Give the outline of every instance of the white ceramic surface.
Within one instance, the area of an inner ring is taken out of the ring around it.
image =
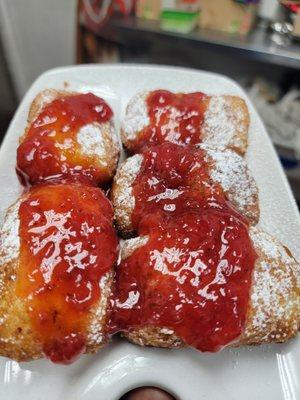
[[[141,348],[115,338],[111,344],[94,356],[85,356],[73,365],[67,367],[52,364],[45,360],[27,363],[18,363],[0,357],[0,400],[7,400],[80,400],[116,400],[129,389],[146,384],[165,388],[182,400],[300,400],[300,337],[284,345],[261,346],[225,350],[217,354],[202,354],[192,349],[172,350]],[[120,125],[120,118],[130,97],[140,90],[162,88],[178,91],[202,91],[212,94],[236,94],[246,98],[251,114],[250,144],[247,156],[250,167],[260,189],[261,227],[275,235],[294,252],[295,256],[300,260],[300,221],[298,211],[282,169],[259,116],[243,91],[234,81],[222,76],[200,71],[169,67],[110,65],[69,67],[51,70],[38,78],[27,93],[14,117],[1,148],[0,159],[0,218],[9,204],[13,202],[22,190],[15,174],[15,156],[18,138],[22,134],[26,121],[29,104],[38,92],[45,88],[63,89],[67,83],[67,89],[84,92],[91,91],[107,100],[114,110],[116,127]]]

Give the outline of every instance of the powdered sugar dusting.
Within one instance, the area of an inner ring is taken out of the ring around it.
[[[183,192],[182,190],[166,188],[165,192],[161,193],[148,197],[147,201],[155,201],[156,203],[160,201],[161,200],[168,199],[172,200],[178,198]]]
[[[116,306],[117,308],[126,309],[132,309],[133,306],[138,302],[140,295],[140,293],[139,292],[131,291],[128,294],[128,298],[123,302],[122,303],[118,300],[116,300]]]
[[[116,131],[114,124],[111,120],[109,123],[109,130],[111,139],[113,144],[119,152],[120,147],[119,138]]]
[[[250,236],[256,250],[260,257],[256,262],[253,280],[251,299],[251,307],[254,312],[252,319],[247,325],[244,336],[257,336],[260,342],[267,341],[282,341],[287,339],[287,331],[291,334],[296,333],[299,326],[300,300],[299,296],[300,268],[296,261],[288,254],[283,246],[275,239],[266,233],[254,228],[250,228]]]
[[[81,151],[85,154],[89,156],[95,156],[101,158],[105,157],[105,147],[103,139],[102,130],[106,128],[98,123],[94,122],[94,123],[86,125],[80,128],[79,132],[77,134],[77,141],[81,147]]]
[[[164,136],[165,136],[165,140],[168,141],[175,143],[179,143],[180,135],[181,137],[179,128],[180,126],[179,121],[184,115],[184,113],[180,112],[176,107],[166,106],[164,106],[164,107],[157,110],[155,115],[156,117],[156,123],[158,126],[161,122],[160,121],[162,114],[164,114],[167,110],[170,114],[169,117],[166,122],[161,125],[161,131]]]
[[[254,180],[249,173],[247,165],[243,158],[234,151],[227,149],[223,151],[218,151],[206,146],[201,146],[206,152],[206,162],[211,163],[210,174],[213,181],[219,183],[226,194],[227,194],[228,198],[241,213],[249,217],[252,222],[256,223],[259,215],[253,215],[250,207],[258,204],[258,189]],[[212,158],[213,163],[210,162]]]
[[[99,284],[101,291],[101,297],[99,302],[94,310],[93,318],[89,326],[86,340],[88,345],[92,346],[99,345],[104,341],[104,334],[103,330],[104,324],[104,318],[107,311],[108,304],[109,298],[111,291],[111,285],[112,277],[111,272],[109,272],[102,277]]]
[[[140,236],[138,237],[137,237],[124,241],[121,250],[121,259],[123,260],[129,257],[134,251],[140,247],[145,245],[148,242],[149,238],[148,236]]]
[[[202,131],[202,136],[199,141],[219,149],[223,149],[227,147],[232,147],[243,153],[247,142],[248,120],[248,111],[242,100],[238,97],[224,96],[211,96],[206,112],[205,110]],[[125,116],[122,125],[122,132],[124,136],[124,142],[135,140],[139,134],[150,122],[146,100],[149,92],[137,93],[130,101],[127,107]],[[161,129],[164,134],[166,141],[177,143],[180,136],[178,129],[179,125],[178,118],[182,117],[180,112],[176,107],[165,106],[162,110],[169,110],[170,114],[168,120],[163,124]],[[158,124],[161,115],[162,109],[158,109],[155,115]]]
[[[22,201],[18,201],[12,206],[8,210],[3,223],[0,233],[1,246],[0,257],[0,265],[4,266],[3,265],[13,260],[18,257],[20,247],[19,228],[20,223],[19,216],[19,208]]]
[[[135,199],[132,192],[132,186],[134,181],[140,170],[143,159],[143,156],[139,154],[136,154],[125,161],[117,172],[114,180],[115,184],[115,187],[113,191],[113,203],[115,212],[115,216],[116,220],[121,222],[121,225],[129,226],[131,223],[131,213],[133,212],[135,205]]]
[[[226,96],[212,96],[210,100],[208,108],[204,115],[204,121],[202,130],[203,132],[203,142],[216,148],[221,149],[232,146],[235,148],[243,148],[243,140],[242,140],[247,133],[247,126],[245,120],[245,110],[241,107],[237,107],[233,108],[231,99]]]
[[[166,328],[163,328],[159,331],[163,334],[169,335],[173,335],[174,334],[174,330]]]
[[[134,140],[137,136],[138,133],[150,123],[147,106],[145,100],[149,92],[144,93],[139,93],[132,98],[128,104],[125,116],[122,123],[122,129],[126,135],[126,140]]]

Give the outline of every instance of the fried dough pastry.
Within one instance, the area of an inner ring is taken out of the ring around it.
[[[51,180],[66,179],[78,180],[96,185],[103,185],[110,181],[114,174],[117,164],[120,150],[112,119],[114,113],[105,101],[91,93],[86,94],[70,92],[58,91],[51,89],[47,89],[38,94],[31,104],[28,117],[28,124],[24,134],[20,139],[20,144],[17,150],[17,171],[21,181],[25,185],[30,185]]]
[[[249,229],[236,219],[225,215],[214,215],[215,211],[208,211],[207,214],[196,215],[191,212],[183,217],[175,217],[171,225],[160,219],[153,219],[151,229],[143,227],[141,236],[125,241],[122,250],[122,260],[117,273],[116,296],[115,304],[116,312],[116,319],[120,329],[129,340],[140,345],[173,348],[189,345],[204,351],[217,351],[226,346],[250,345],[266,343],[280,343],[285,342],[296,335],[300,326],[300,267],[288,249],[268,234],[254,227]],[[165,228],[161,230],[161,223]]]
[[[209,96],[200,92],[190,93],[174,93],[164,90],[156,90],[151,92],[138,93],[128,103],[122,125],[121,134],[123,144],[130,153],[138,153],[150,146],[160,144],[166,141],[182,145],[197,144],[203,143],[217,149],[222,150],[228,148],[235,150],[242,155],[246,152],[248,143],[249,113],[245,102],[241,97],[227,95],[221,96]]]
[[[259,207],[258,188],[250,174],[245,160],[235,152],[231,150],[218,151],[203,145],[197,148],[182,146],[171,143],[164,143],[129,158],[120,166],[114,178],[111,196],[114,208],[116,224],[120,232],[125,236],[132,234],[137,228],[140,221],[144,215],[160,210],[173,214],[183,208],[188,209],[202,207],[202,202],[207,198],[209,203],[223,198],[231,203],[235,209],[249,220],[254,225],[259,221]]]
[[[0,274],[0,355],[20,361],[26,361],[40,358],[45,356],[55,362],[68,364],[83,352],[94,353],[107,341],[106,323],[109,317],[109,301],[118,251],[118,241],[112,225],[113,211],[110,203],[100,189],[78,184],[42,184],[34,187],[8,209],[1,231]]]

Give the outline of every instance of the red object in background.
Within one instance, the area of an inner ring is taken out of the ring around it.
[[[291,11],[296,14],[300,14],[300,1],[296,0],[297,1],[288,0],[284,0],[280,2],[280,3]]]
[[[94,31],[97,31],[114,11],[118,11],[125,15],[130,14],[133,9],[135,4],[135,0],[83,0],[82,3],[81,18],[85,26]]]

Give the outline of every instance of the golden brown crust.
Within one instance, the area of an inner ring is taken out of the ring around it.
[[[15,291],[18,266],[18,254],[19,244],[18,231],[19,223],[18,216],[19,202],[15,202],[7,211],[0,233],[1,244],[0,251],[0,354],[20,361],[41,358],[41,348],[32,329],[25,303],[16,296]],[[27,197],[24,194],[23,198]]]
[[[18,209],[20,202],[18,202],[8,209],[0,234],[1,243],[0,254],[0,355],[11,358],[18,361],[29,361],[43,357],[42,346],[32,327],[26,304],[26,300],[18,298],[16,294],[16,287],[19,264],[19,240],[15,241],[15,232],[10,229],[17,226],[17,231],[19,222],[14,218],[9,220],[14,211],[18,216]],[[106,326],[108,317],[109,301],[114,274],[112,269],[103,279],[100,283],[102,295],[98,303],[91,308],[88,318],[89,322],[85,335],[87,339],[86,353],[94,353],[107,342]],[[10,245],[13,239],[15,245]],[[25,194],[21,199],[26,198]]]
[[[45,106],[53,101],[58,98],[73,95],[77,93],[72,92],[60,91],[53,89],[45,89],[37,94],[31,103],[29,108],[27,120],[27,125],[23,134],[19,139],[20,144],[24,140],[32,122],[35,120],[42,111]]]
[[[283,245],[269,235],[255,228],[251,228],[250,236],[258,256],[255,266],[247,320],[245,330],[239,339],[229,346],[235,347],[245,345],[256,345],[264,343],[282,343],[296,336],[300,326],[300,266]],[[168,327],[161,327],[146,326],[123,333],[127,339],[139,345],[161,347],[184,347],[183,341]],[[131,248],[131,242],[138,239],[132,239],[125,242],[125,247]],[[123,251],[124,257],[128,256],[127,251]]]
[[[110,306],[109,302],[113,285],[114,275],[113,269],[105,276],[104,276],[100,282],[101,292],[101,297],[97,304],[93,306],[89,312],[90,316],[86,334],[87,340],[86,353],[95,353],[108,342],[108,335],[106,330],[109,318],[110,310]]]
[[[233,114],[239,115],[234,121],[237,126],[238,144],[233,143],[230,147],[232,150],[236,151],[242,155],[246,153],[248,146],[248,134],[250,123],[250,117],[248,108],[245,100],[237,96],[224,96],[231,99],[231,103]]]
[[[122,336],[126,337],[129,341],[135,344],[142,346],[148,346],[164,348],[181,348],[186,346],[183,342],[173,331],[166,328],[162,328],[151,326],[148,326],[136,329],[127,332],[123,332]]]
[[[253,203],[245,205],[245,206],[242,213],[245,217],[247,217],[251,225],[255,225],[258,224],[260,216],[259,197],[258,190],[257,192],[253,194]],[[233,207],[239,210],[239,206],[236,201],[234,197],[234,193],[230,190],[227,194],[228,198],[232,203]]]
[[[133,149],[136,141],[143,128],[149,123],[147,107],[146,106],[146,99],[149,93],[150,92],[144,92],[138,93],[132,97],[126,107],[125,116],[122,122],[120,132],[121,140],[124,146],[130,154],[134,153]]]
[[[33,100],[30,106],[30,107],[27,121],[29,125],[33,120],[37,118],[42,111],[45,106],[50,103],[56,99],[73,95],[77,94],[74,92],[61,91],[53,89],[45,89],[37,94],[37,95]]]
[[[15,293],[15,281],[11,278],[16,275],[18,266],[17,259],[4,267],[0,265],[0,281],[4,283],[5,290],[0,291],[0,355],[19,361],[28,361],[36,359],[43,358],[42,346],[33,329],[31,323],[26,306],[26,302],[18,298]],[[112,285],[112,273],[102,293],[100,301],[90,311],[90,323],[87,328],[86,335],[88,339],[85,353],[95,353],[107,343],[108,337],[104,329],[106,326],[108,319],[107,311],[111,285]]]
[[[2,288],[0,292],[0,355],[11,358],[18,361],[26,361],[41,358],[42,356],[42,350],[39,342],[35,336],[34,332],[32,329],[25,303],[16,296],[15,291],[15,282],[13,278],[16,276],[18,265],[17,258],[5,265],[1,265],[0,270],[0,280]],[[1,253],[6,250],[2,249]]]

